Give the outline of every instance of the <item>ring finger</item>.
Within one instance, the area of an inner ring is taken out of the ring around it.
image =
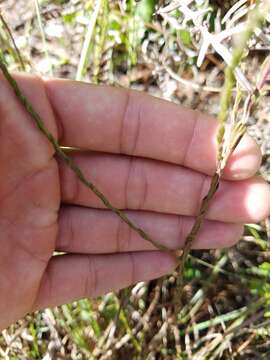
[[[63,251],[68,253],[93,254],[98,254],[141,251],[148,251],[156,249],[153,245],[140,237],[137,233],[133,231],[122,221],[110,211],[71,206],[63,206],[60,211],[59,226],[59,232],[56,247],[58,251]],[[130,219],[140,226],[159,244],[161,244],[171,249],[177,249],[182,247],[186,237],[194,221],[194,218],[182,216],[139,211],[128,211],[127,213]],[[225,223],[213,221],[206,221],[201,231],[193,244],[194,248],[200,249],[207,248],[214,248],[231,246],[238,241],[243,230],[242,224]]]

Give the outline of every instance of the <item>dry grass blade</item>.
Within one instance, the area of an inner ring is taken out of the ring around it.
[[[87,66],[88,64],[88,58],[89,52],[91,45],[94,31],[98,16],[99,13],[101,8],[102,2],[102,0],[96,0],[94,6],[94,10],[92,15],[89,21],[88,28],[86,33],[84,42],[79,63],[78,70],[77,68],[76,80],[82,80]]]
[[[268,56],[264,63],[262,67],[262,70],[257,83],[257,88],[260,92],[263,88],[263,87],[268,79],[270,74],[270,56]]]
[[[189,87],[195,90],[196,91],[203,91],[208,92],[219,93],[223,90],[221,88],[208,86],[202,85],[192,82],[192,81],[181,78],[179,75],[174,72],[165,64],[163,68],[167,71],[171,78],[172,78],[183,85],[187,87]]]
[[[34,0],[36,12],[38,23],[42,40],[44,51],[49,67],[49,71],[50,75],[53,75],[53,72],[51,63],[49,59],[48,51],[48,47],[44,30],[41,13],[40,8],[39,0]]]

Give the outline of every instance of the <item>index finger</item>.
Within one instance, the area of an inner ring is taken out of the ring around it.
[[[200,113],[148,95],[144,93],[125,89],[115,88],[107,86],[98,86],[66,80],[46,80],[45,82],[48,96],[60,125],[60,145],[72,146],[95,151],[117,153],[154,159],[178,164],[206,174],[211,175],[215,172],[216,164],[216,136],[218,125],[214,118]],[[261,159],[260,151],[256,143],[246,134],[231,157],[224,173],[224,177],[230,179],[245,179],[255,174],[259,167]]]

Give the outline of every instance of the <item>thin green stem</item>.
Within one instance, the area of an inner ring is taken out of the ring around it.
[[[265,19],[265,15],[270,9],[269,0],[266,5],[261,7],[258,5],[250,12],[245,31],[242,33],[237,46],[233,51],[231,64],[225,69],[225,81],[220,103],[220,111],[218,117],[219,127],[217,137],[218,148],[217,155],[217,169],[215,174],[212,178],[210,186],[207,194],[202,201],[199,212],[196,218],[193,226],[190,232],[186,238],[182,254],[179,258],[177,284],[174,295],[174,303],[175,311],[174,313],[176,320],[182,306],[182,296],[184,284],[184,269],[185,263],[193,243],[199,232],[202,226],[212,199],[217,191],[222,173],[229,156],[236,148],[245,132],[245,126],[242,124],[237,124],[233,130],[233,132],[229,146],[225,156],[223,151],[224,143],[225,127],[230,107],[233,89],[235,84],[235,78],[234,71],[241,61],[248,42],[255,30]]]
[[[16,81],[9,72],[2,57],[0,57],[0,67],[6,79],[14,91],[17,98],[25,109],[30,115],[34,121],[36,125],[45,136],[48,140],[53,146],[57,155],[76,175],[80,182],[84,184],[88,188],[101,200],[105,207],[109,209],[113,212],[127,224],[131,228],[136,232],[143,238],[151,243],[157,248],[164,251],[169,251],[164,245],[159,244],[150,237],[144,230],[139,227],[129,219],[125,213],[119,209],[114,207],[110,202],[97,188],[93,183],[86,179],[84,174],[71,157],[68,156],[60,146],[57,141],[54,137],[48,130],[45,125],[43,120],[39,114],[35,110],[29,100],[24,96],[19,87]]]
[[[0,12],[0,19],[7,33],[10,38],[16,54],[18,61],[20,64],[21,69],[24,71],[26,70],[25,65],[20,52],[16,44],[15,40],[9,27],[2,14]]]

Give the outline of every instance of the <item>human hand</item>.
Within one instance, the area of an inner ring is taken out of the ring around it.
[[[92,297],[125,287],[135,282],[151,279],[172,271],[176,260],[169,254],[158,251],[109,211],[104,209],[99,199],[78,181],[74,174],[65,165],[54,158],[54,150],[19,103],[9,85],[1,77],[0,86],[0,173],[0,330],[32,311],[69,302],[86,297]],[[180,248],[193,222],[201,200],[206,193],[216,164],[216,140],[217,122],[213,118],[149,96],[142,93],[107,87],[99,87],[71,81],[45,80],[20,74],[17,79],[22,91],[29,99],[61,145],[77,147],[87,151],[70,154],[86,175],[108,198],[117,207],[126,209],[129,217],[146,231],[158,242],[172,249]],[[224,178],[211,204],[205,224],[194,244],[195,248],[219,248],[233,245],[240,238],[244,222],[256,222],[266,217],[270,211],[270,192],[268,184],[254,175],[258,170],[261,159],[260,151],[254,141],[246,134],[230,158],[224,173]],[[53,257],[54,251],[66,253]]]

